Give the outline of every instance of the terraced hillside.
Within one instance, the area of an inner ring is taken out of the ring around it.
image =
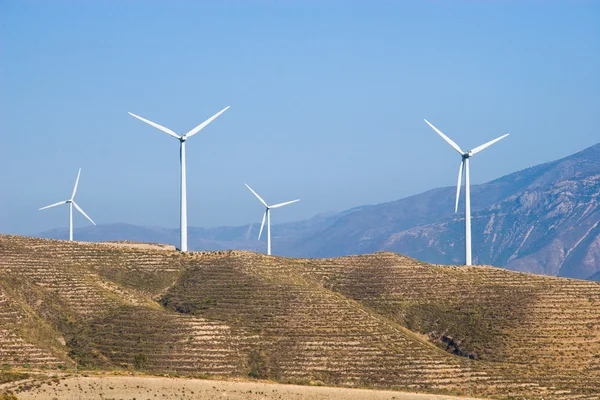
[[[506,398],[517,396],[539,398],[600,398],[600,371],[600,285],[590,282],[535,276],[485,267],[435,267],[392,253],[319,260],[287,259],[237,251],[181,254],[170,250],[105,244],[86,244],[0,235],[0,365],[44,367],[72,366],[75,361],[83,368],[124,368],[214,376],[266,378],[290,382],[322,381],[327,384],[402,389],[432,392],[465,393],[467,386],[473,395]]]
[[[519,273],[492,267],[463,267],[433,266],[391,253],[381,253],[374,255],[305,262],[303,276],[309,276],[322,286],[359,302],[371,310],[428,337],[430,341],[455,354],[472,357],[478,360],[507,365],[527,376],[536,377],[535,382],[547,386],[576,387],[587,393],[600,393],[600,283]]]

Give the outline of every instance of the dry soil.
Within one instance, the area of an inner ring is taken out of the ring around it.
[[[39,399],[133,399],[137,400],[170,399],[193,399],[212,400],[217,399],[240,400],[260,399],[269,400],[279,399],[292,400],[339,400],[343,399],[354,400],[393,400],[455,400],[461,397],[385,391],[310,386],[287,385],[257,382],[237,382],[155,377],[130,377],[117,376],[113,377],[72,377],[55,382],[49,381],[37,388],[18,394],[18,400]]]

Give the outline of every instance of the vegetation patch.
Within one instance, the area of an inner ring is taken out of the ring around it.
[[[0,371],[0,384],[6,383],[19,380],[27,379],[29,376],[28,374],[19,372],[10,371],[2,370],[4,371]]]

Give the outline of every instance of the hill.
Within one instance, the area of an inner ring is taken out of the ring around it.
[[[595,399],[600,388],[600,284],[593,282],[525,274],[489,267],[453,267],[430,265],[397,254],[387,253],[331,259],[289,259],[239,251],[223,251],[183,254],[167,249],[58,241],[1,235],[0,246],[0,364],[52,368],[60,366],[103,369],[126,368],[161,373],[170,371],[198,376],[267,378],[282,382],[320,381],[332,385],[464,394],[468,383],[473,396],[507,398],[513,397]]]
[[[473,255],[475,263],[495,265],[521,271],[584,279],[599,279],[600,269],[600,208],[598,198],[600,191],[600,143],[569,157],[516,172],[488,183],[472,186],[472,203]],[[357,207],[340,213],[323,214],[304,221],[277,225],[273,227],[274,254],[297,257],[330,257],[386,251],[398,252],[430,263],[459,264],[464,262],[464,213],[453,214],[455,187],[447,187],[433,190],[396,201],[377,205]],[[235,227],[189,228],[190,249],[199,250],[241,249],[255,251],[264,251],[264,243],[256,240],[259,224]],[[135,227],[131,225],[114,224],[102,226],[77,229],[77,237],[86,241],[131,240],[177,244],[179,236],[177,229]],[[67,231],[63,229],[40,234],[41,237],[67,238]]]

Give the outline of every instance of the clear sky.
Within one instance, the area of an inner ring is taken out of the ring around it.
[[[300,198],[301,202],[274,212],[273,223],[302,219],[319,213],[394,200],[432,188],[455,184],[460,157],[422,121],[427,118],[466,150],[509,131],[511,136],[476,156],[472,163],[472,182],[481,183],[532,165],[566,156],[600,141],[600,1],[535,1],[272,1],[146,1],[124,0],[48,1],[2,0],[0,8],[0,233],[31,233],[68,225],[68,207],[37,211],[38,207],[69,198],[79,166],[83,170],[76,200],[97,223],[126,222],[135,224],[178,227],[179,161],[177,140],[127,115],[129,110],[183,134],[228,104],[230,109],[188,142],[188,210],[190,226],[234,225],[261,221],[262,207],[244,186],[246,181],[270,203]],[[83,217],[77,215],[74,226],[87,225]]]

